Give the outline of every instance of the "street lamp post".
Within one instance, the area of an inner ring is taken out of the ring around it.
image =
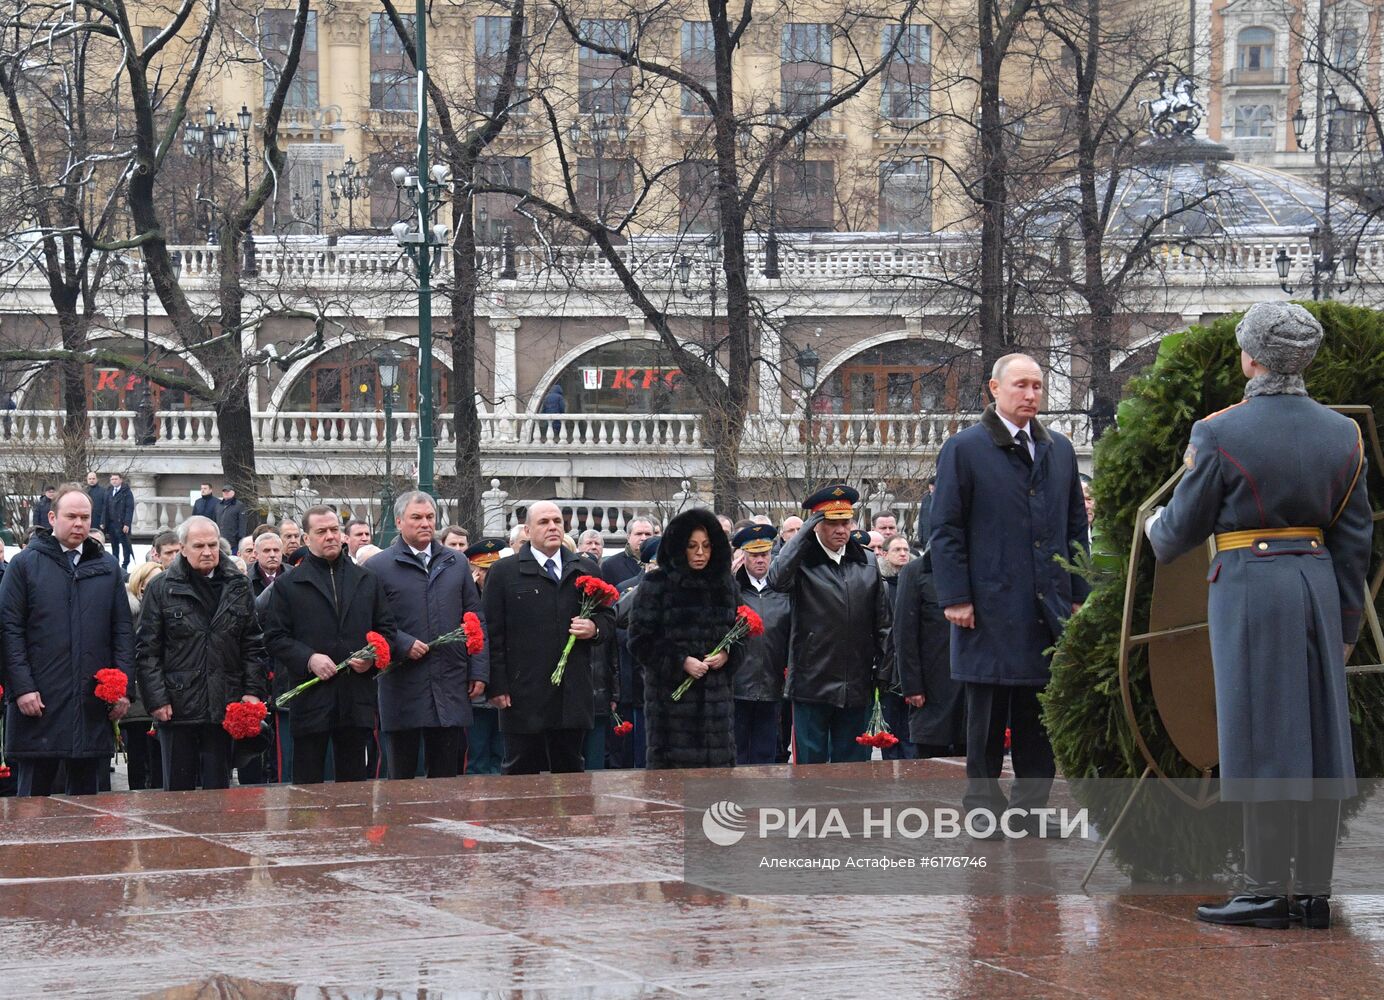
[[[197,159],[205,171],[209,191],[207,217],[208,242],[216,243],[217,226],[215,218],[216,204],[215,184],[216,180],[215,162],[226,158],[234,149],[240,133],[235,124],[229,121],[218,123],[218,113],[212,105],[207,105],[201,121],[190,117],[183,125],[183,153],[189,157]],[[246,163],[246,189],[248,193],[248,136],[244,156]],[[243,106],[242,122],[249,118],[248,109]]]
[[[147,262],[143,267],[141,296],[142,300],[142,330],[143,348],[142,355],[144,370],[141,379],[140,392],[137,404],[136,432],[139,446],[151,446],[156,438],[154,431],[154,414],[148,372],[150,358],[149,345],[149,303],[151,291]]]
[[[254,118],[246,105],[244,103],[237,116],[242,147],[243,189],[243,197],[248,201],[249,190],[250,136]],[[246,230],[244,236],[244,274],[250,277],[258,275],[258,270],[253,230],[253,216],[246,219]]]
[[[799,351],[795,359],[799,372],[799,383],[803,390],[804,398],[805,424],[807,442],[804,471],[805,488],[811,490],[813,482],[813,458],[814,442],[812,398],[816,387],[820,358],[810,345]]]
[[[762,274],[766,278],[777,280],[781,275],[779,264],[776,206],[778,163],[776,159],[770,166],[769,175],[770,186],[769,201],[769,227],[765,250],[765,261]],[[776,104],[771,102],[768,109],[770,125],[777,129],[781,123],[782,117]]]
[[[382,548],[392,543],[394,533],[393,514],[392,510],[394,501],[392,467],[393,421],[393,400],[398,380],[401,358],[392,348],[386,347],[375,355],[380,383],[383,393],[383,404],[385,423],[385,482],[382,492],[382,515],[378,533]]]
[[[353,202],[364,195],[363,180],[358,174],[357,165],[353,158],[347,158],[339,176],[335,171],[328,172],[327,181],[333,218],[334,222],[338,215],[341,199],[345,198],[348,209],[348,232],[354,229],[353,212]]]
[[[313,203],[312,216],[315,234],[320,236],[322,227],[322,183],[320,179],[314,178],[311,183],[311,190]],[[299,221],[307,221],[304,217],[305,206],[301,194],[295,193],[292,198],[292,208],[295,218]]]
[[[1323,163],[1324,212],[1322,221],[1309,235],[1312,256],[1311,267],[1312,296],[1314,300],[1330,297],[1333,291],[1348,291],[1356,274],[1357,256],[1352,247],[1338,258],[1332,214],[1333,203],[1333,155],[1339,153],[1352,154],[1364,139],[1365,113],[1341,104],[1335,91],[1331,88],[1324,97],[1325,127],[1315,144]],[[1291,296],[1296,287],[1288,282],[1291,263],[1285,248],[1280,246],[1274,261],[1282,289]],[[1314,144],[1306,139],[1307,116],[1300,105],[1291,119],[1296,143],[1304,151],[1311,150]],[[1337,281],[1336,275],[1338,268],[1343,272],[1345,281]]]

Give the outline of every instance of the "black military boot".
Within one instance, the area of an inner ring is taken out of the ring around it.
[[[1331,926],[1331,914],[1328,895],[1295,895],[1290,908],[1292,921],[1300,921],[1305,928],[1326,929]]]
[[[1197,908],[1198,919],[1209,923],[1232,926],[1249,926],[1270,929],[1287,929],[1290,924],[1290,908],[1287,896],[1258,896],[1250,894],[1242,894],[1233,897],[1221,905],[1202,905]]]

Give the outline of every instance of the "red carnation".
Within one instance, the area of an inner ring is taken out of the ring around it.
[[[577,618],[589,618],[598,607],[611,606],[619,600],[620,595],[618,589],[600,578],[582,574],[575,579],[575,585],[582,594]],[[550,676],[550,683],[555,686],[561,685],[567,663],[576,640],[575,635],[569,635],[556,667]]]
[[[267,707],[261,703],[234,702],[227,705],[222,727],[235,741],[253,738],[260,733],[262,723],[267,716]]]
[[[7,765],[0,765],[0,779],[2,779],[10,777],[12,772],[10,767]]]
[[[764,634],[764,625],[762,619],[753,609],[746,605],[740,605],[737,609],[737,617],[744,621],[747,634],[753,638]]]
[[[612,724],[613,732],[620,737],[626,735],[632,731],[634,727],[632,722],[621,719],[618,712],[612,712]]]
[[[157,736],[157,730],[152,724],[146,733],[147,737],[153,738]]]
[[[587,575],[577,577],[575,583],[577,588],[589,597],[597,598],[600,606],[610,606],[617,602],[620,596],[617,588],[600,578]]]
[[[462,626],[466,639],[466,650],[469,655],[475,655],[481,652],[485,647],[485,638],[483,628],[477,615],[471,611],[463,614]]]
[[[382,671],[387,669],[391,661],[391,657],[389,645],[386,639],[378,633],[373,631],[367,631],[366,636],[367,646],[372,650],[374,665]]]
[[[97,698],[108,703],[114,704],[127,696],[128,684],[128,677],[123,671],[113,668],[105,668],[97,671],[95,675],[96,685],[94,693]]]

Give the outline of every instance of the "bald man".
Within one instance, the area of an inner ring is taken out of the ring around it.
[[[580,616],[581,595],[574,582],[582,575],[601,576],[596,561],[563,549],[564,517],[555,503],[538,502],[529,509],[526,523],[528,539],[511,558],[498,560],[490,570],[482,596],[490,643],[490,704],[500,709],[499,727],[505,742],[503,774],[520,774],[576,772],[584,770],[583,747],[587,733],[595,725],[592,671],[592,647],[614,637],[613,609],[601,607],[589,617]],[[559,684],[550,680],[569,637],[576,639]]]

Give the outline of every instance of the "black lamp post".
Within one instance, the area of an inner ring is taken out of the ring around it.
[[[816,388],[820,358],[810,345],[798,351],[795,359],[799,372],[799,383],[803,390],[807,444],[804,470],[805,488],[811,489],[813,482],[813,472],[812,468],[814,444],[813,421],[813,396]]]
[[[570,142],[574,148],[584,140],[589,141],[595,162],[595,188],[596,218],[602,225],[606,225],[605,208],[603,200],[604,164],[608,147],[616,142],[623,144],[627,142],[629,134],[628,124],[622,116],[607,114],[599,101],[588,115],[589,119],[585,127],[580,119],[574,120],[568,130]]]
[[[400,371],[400,356],[390,347],[386,347],[375,355],[380,384],[382,389],[385,420],[385,483],[381,493],[383,509],[378,533],[382,547],[391,544],[394,536],[393,509],[394,500],[392,471],[393,415],[393,400]]]
[[[1356,274],[1357,258],[1353,247],[1338,257],[1332,215],[1333,191],[1333,155],[1343,152],[1351,155],[1363,142],[1365,127],[1365,112],[1342,105],[1334,89],[1329,89],[1323,100],[1324,129],[1320,129],[1315,144],[1306,138],[1308,120],[1305,112],[1300,105],[1291,119],[1297,147],[1305,151],[1315,147],[1322,156],[1323,166],[1324,216],[1321,224],[1310,232],[1312,299],[1329,298],[1334,290],[1348,291]],[[1288,281],[1291,263],[1285,249],[1281,246],[1274,260],[1281,287],[1287,294],[1294,294],[1295,286]],[[1336,281],[1338,267],[1346,280]]]
[[[322,183],[320,179],[314,178],[311,183],[312,203],[312,220],[315,234],[320,236],[322,225]],[[306,222],[309,220],[304,217],[305,206],[301,193],[295,193],[291,200],[293,213],[296,221]]]
[[[253,117],[247,106],[243,104],[237,118],[242,146],[243,196],[248,201],[250,156],[250,136],[253,123]],[[253,232],[253,217],[247,219],[244,237],[244,264],[243,273],[250,278],[258,275],[258,270]]]
[[[328,171],[327,180],[333,220],[337,217],[341,200],[346,199],[348,210],[348,232],[354,229],[353,212],[353,202],[364,195],[363,178],[359,176],[357,165],[353,158],[348,157],[339,176],[335,171]]]
[[[763,277],[776,280],[781,277],[778,253],[778,239],[776,227],[776,199],[778,164],[776,160],[770,167],[769,176],[770,183],[769,206],[769,227],[765,250]],[[781,125],[782,117],[776,104],[771,102],[768,109],[768,115],[771,126],[776,129]]]
[[[194,118],[190,118],[185,122],[183,130],[183,153],[189,157],[197,159],[205,171],[209,188],[207,224],[209,244],[218,242],[216,235],[215,208],[216,204],[215,187],[216,174],[215,163],[226,158],[234,149],[240,134],[236,124],[229,121],[218,123],[218,113],[212,105],[207,105],[200,122]],[[246,189],[248,192],[248,144],[244,154],[246,165]],[[241,122],[248,120],[248,109],[243,106]]]
[[[136,426],[137,441],[140,446],[150,446],[156,441],[154,413],[148,371],[150,358],[149,345],[149,302],[151,293],[148,265],[143,266],[141,295],[142,301],[142,326],[143,348],[142,355],[144,371],[141,377],[139,397],[137,401]]]

